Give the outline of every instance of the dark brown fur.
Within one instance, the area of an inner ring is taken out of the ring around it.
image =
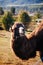
[[[36,51],[37,49],[40,53],[40,57],[42,60],[43,62],[43,21],[42,24],[41,22],[35,32],[36,40]]]
[[[11,38],[12,36],[11,41],[12,39],[11,43],[12,41],[11,45],[12,43],[12,48],[15,53],[19,58],[24,59],[29,59],[30,57],[34,57],[36,54],[37,49],[39,52],[40,50],[40,56],[42,59],[43,55],[43,23],[41,23],[32,33],[25,35],[16,39],[14,39],[14,32],[12,30],[11,34],[12,32]],[[14,31],[15,29],[16,24],[13,29]],[[17,24],[19,24],[18,22]]]

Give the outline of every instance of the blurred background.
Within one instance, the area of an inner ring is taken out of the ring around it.
[[[27,30],[26,33],[31,33],[42,21],[43,23],[43,0],[0,0],[0,65],[32,65],[36,63],[40,58],[39,56],[39,52],[38,51],[35,58],[32,58],[26,61],[23,61],[17,57],[16,56],[15,54],[11,52],[10,45],[10,32],[9,31],[10,27],[15,23],[13,22],[19,21],[17,22],[22,22],[25,26]],[[37,65],[43,65],[42,61],[41,63],[40,61]]]

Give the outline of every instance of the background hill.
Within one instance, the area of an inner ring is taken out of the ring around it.
[[[5,6],[9,4],[32,4],[39,3],[43,3],[43,0],[0,0],[0,6]]]

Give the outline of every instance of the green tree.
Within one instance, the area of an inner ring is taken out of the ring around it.
[[[18,21],[20,21],[24,23],[27,22],[29,23],[31,21],[31,17],[29,16],[27,12],[23,11],[21,11],[18,16]]]
[[[13,7],[11,7],[11,10],[12,14],[15,14],[15,8]]]
[[[9,28],[14,22],[12,15],[9,11],[8,13],[4,15],[3,19],[3,23],[5,30],[9,30]]]
[[[39,12],[37,12],[36,15],[37,18],[41,18],[41,13]]]
[[[27,28],[30,22],[31,22],[31,18],[26,11],[20,11],[20,12],[18,16],[18,21],[22,22],[25,26]]]
[[[4,13],[4,11],[2,7],[0,7],[0,15],[3,15]]]

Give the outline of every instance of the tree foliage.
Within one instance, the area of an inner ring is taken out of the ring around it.
[[[23,11],[21,11],[18,16],[18,21],[20,21],[24,23],[32,21],[31,20],[31,19],[27,12]]]
[[[14,19],[13,21],[12,14],[9,12],[6,14],[5,15],[3,18],[3,23],[5,30],[9,30],[9,28],[13,23]]]
[[[11,7],[11,10],[12,14],[15,14],[15,8],[13,7]]]
[[[39,12],[37,12],[36,16],[37,18],[41,18],[41,13]]]
[[[4,11],[2,7],[0,7],[0,15],[3,15],[4,13]]]

